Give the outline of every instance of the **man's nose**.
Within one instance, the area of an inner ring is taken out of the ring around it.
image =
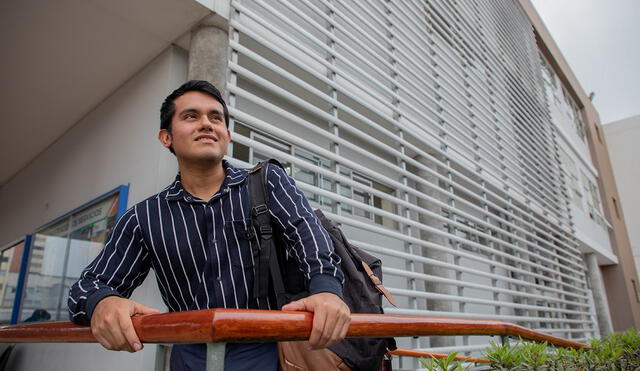
[[[203,115],[201,118],[200,122],[201,126],[201,130],[213,130],[213,124],[206,115]]]

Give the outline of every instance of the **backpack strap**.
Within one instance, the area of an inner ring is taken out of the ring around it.
[[[252,252],[255,258],[254,277],[253,298],[258,299],[259,309],[268,309],[269,286],[270,278],[273,286],[277,301],[280,302],[280,297],[284,295],[285,290],[281,272],[279,265],[272,225],[272,218],[267,205],[269,197],[267,187],[267,168],[269,163],[284,168],[277,160],[271,159],[266,161],[261,162],[249,171],[248,184],[252,207],[251,214],[253,225],[257,233],[257,243],[252,244]]]
[[[369,278],[378,292],[380,292],[394,307],[398,307],[397,303],[389,291],[383,286],[382,282],[374,273],[367,263],[361,260],[362,265]]]

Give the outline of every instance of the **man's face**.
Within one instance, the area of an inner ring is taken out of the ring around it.
[[[175,99],[175,112],[172,118],[171,132],[164,129],[160,130],[159,139],[165,147],[172,146],[178,160],[193,162],[210,161],[220,161],[227,152],[227,147],[230,141],[230,133],[225,124],[222,104],[209,95],[198,91],[190,91]]]

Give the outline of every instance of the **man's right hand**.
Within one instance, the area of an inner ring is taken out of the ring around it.
[[[125,350],[131,352],[140,351],[143,347],[136,333],[132,323],[131,316],[138,314],[143,315],[161,313],[157,310],[134,301],[116,296],[108,296],[98,302],[93,312],[91,320],[91,330],[93,335],[104,348],[111,350]]]

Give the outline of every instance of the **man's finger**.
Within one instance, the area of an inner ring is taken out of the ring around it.
[[[344,321],[342,330],[339,336],[340,339],[344,339],[346,336],[348,332],[350,326],[351,318],[350,316],[347,316]]]
[[[281,310],[292,311],[308,311],[306,304],[304,300],[305,299],[299,299],[301,300],[294,301],[283,306]]]
[[[122,332],[124,345],[128,351],[133,352],[139,351],[143,347],[135,331],[134,327],[130,317],[125,316],[120,318],[120,328]]]
[[[112,319],[108,315],[107,318],[103,318],[99,320],[92,318],[91,330],[94,336],[103,347],[110,350],[119,350],[117,336],[114,332],[117,328],[117,323],[113,323]]]
[[[160,313],[160,311],[156,309],[140,303],[134,302],[133,303],[133,311],[132,315],[137,314],[143,315],[150,314],[156,314]]]
[[[97,341],[105,348],[107,349],[111,349],[111,344],[107,339],[107,338],[97,331],[94,331],[93,326],[92,328],[92,332]]]
[[[327,346],[331,346],[341,341],[345,337],[349,327],[350,319],[349,317],[344,318],[342,317],[337,318],[337,319],[332,332],[331,339]]]
[[[323,347],[327,340],[326,328],[327,326],[327,310],[316,310],[314,314],[312,331],[309,340],[310,346],[314,349],[318,349]]]

